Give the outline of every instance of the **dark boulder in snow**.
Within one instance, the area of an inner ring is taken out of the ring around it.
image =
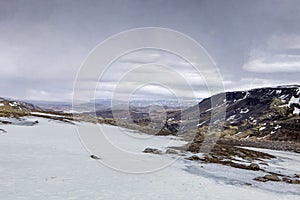
[[[93,155],[89,156],[93,159],[97,160],[100,159],[100,158],[95,155]]]
[[[147,153],[157,154],[161,155],[162,153],[162,151],[158,149],[152,148],[147,148],[142,152]]]

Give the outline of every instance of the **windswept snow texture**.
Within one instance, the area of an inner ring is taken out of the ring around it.
[[[300,200],[300,186],[274,182],[260,183],[252,180],[263,173],[232,168],[215,164],[201,164],[197,162],[179,159],[170,166],[153,173],[139,174],[128,174],[111,169],[92,159],[82,145],[75,130],[76,126],[98,126],[90,123],[79,123],[75,126],[41,118],[30,118],[30,120],[36,120],[40,122],[33,126],[1,125],[7,131],[7,135],[0,135],[0,189],[1,199],[8,200],[28,199],[33,200],[49,199],[54,200],[68,199],[77,200],[111,199],[115,200],[132,199],[189,199],[232,200],[236,199],[251,200],[255,199],[264,200]],[[132,152],[140,153],[147,147],[156,147],[163,150],[168,142],[175,138],[163,137],[157,137],[148,143],[146,138],[135,143],[126,136],[122,136],[117,127],[103,125],[106,131],[114,136],[109,138],[125,149],[126,143],[130,144],[128,150]],[[284,168],[293,165],[293,171],[299,171],[299,156],[286,154],[280,166]],[[172,155],[162,155],[142,154],[145,160],[152,159],[157,161],[172,160]],[[131,136],[137,134],[141,133],[130,132]],[[275,163],[271,167],[276,167],[279,163]]]

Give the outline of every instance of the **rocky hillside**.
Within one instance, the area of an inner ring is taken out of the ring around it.
[[[0,98],[0,117],[18,117],[27,115],[31,112],[35,112],[42,111],[39,107],[37,107],[32,104],[20,101],[8,100],[9,99]]]
[[[172,127],[174,133],[174,127],[181,127],[180,132],[187,133],[190,131],[195,129],[203,134],[210,124],[214,124],[219,122],[211,122],[211,116],[212,112],[211,103],[212,98],[225,98],[222,105],[226,110],[226,115],[225,120],[222,124],[223,129],[221,137],[225,139],[235,139],[239,140],[243,139],[252,140],[268,140],[300,142],[300,116],[299,118],[300,108],[299,98],[300,92],[300,86],[296,85],[291,86],[285,86],[273,87],[254,89],[246,91],[228,92],[224,94],[219,94],[203,100],[197,105],[185,110],[181,113],[177,112],[170,115],[166,127]],[[181,116],[185,119],[189,119],[191,120],[182,121]],[[199,117],[195,116],[200,113]]]

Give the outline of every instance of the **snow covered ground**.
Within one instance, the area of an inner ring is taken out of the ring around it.
[[[110,155],[105,153],[97,156],[103,158],[99,161],[93,160],[82,145],[77,133],[76,127],[86,128],[85,131],[93,131],[97,125],[86,123],[78,123],[76,126],[51,120],[31,117],[29,121],[39,120],[39,123],[33,126],[9,125],[1,125],[0,128],[5,129],[7,133],[0,133],[0,198],[4,200],[27,199],[33,200],[50,199],[75,199],[79,200],[110,199],[189,199],[232,200],[236,199],[251,200],[256,199],[291,200],[300,198],[300,186],[273,182],[262,183],[251,180],[264,172],[249,171],[213,164],[203,164],[174,157],[174,155],[156,155],[140,153],[147,147],[155,147],[163,149],[170,145],[179,145],[184,143],[176,138],[166,137],[154,137],[150,139],[143,134],[127,131],[127,135],[117,127],[100,125],[107,134],[110,142],[124,150],[139,156],[136,165],[153,162],[155,167],[158,163],[172,163],[163,169],[150,173],[142,173],[138,174],[126,173],[111,168],[101,163],[108,163],[119,158],[119,162],[113,163],[126,166],[126,162],[133,162],[122,158],[122,155]],[[295,154],[282,154],[270,151],[280,157],[285,157],[271,166],[287,168],[295,172],[300,171],[300,163],[299,156]]]

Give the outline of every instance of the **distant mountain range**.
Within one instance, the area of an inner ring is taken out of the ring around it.
[[[177,101],[179,100],[172,99],[169,99],[165,100],[131,100],[129,103],[130,106],[135,107],[147,107],[153,105],[157,105],[162,106],[168,108],[177,108],[181,107],[186,108],[195,105],[195,101],[200,101],[201,99],[194,100],[188,101],[188,100],[180,102]],[[107,111],[111,109],[112,105],[112,100],[110,99],[95,99],[97,100],[92,100],[81,104],[76,106],[76,111],[79,112],[93,112],[95,107],[97,111]],[[72,102],[68,102],[50,101],[46,101],[30,100],[27,102],[35,105],[43,109],[49,110],[63,111],[68,112],[72,111]],[[127,102],[121,101],[116,101],[115,104],[128,104]]]

